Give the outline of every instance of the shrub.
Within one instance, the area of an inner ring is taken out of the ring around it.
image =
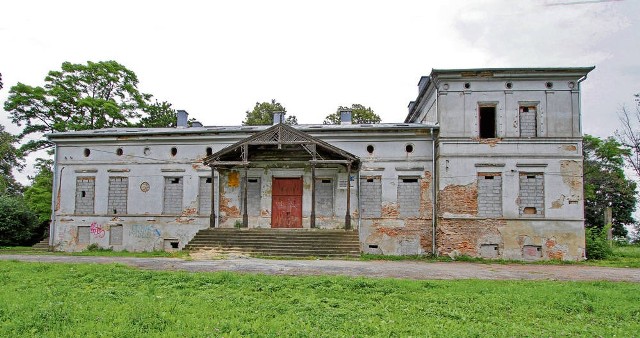
[[[28,245],[33,244],[34,238],[39,237],[39,223],[37,215],[30,210],[26,205],[22,197],[16,196],[0,195],[0,246],[5,246]]]
[[[608,257],[612,255],[613,253],[612,249],[607,239],[607,227],[600,229],[593,227],[589,227],[585,229],[586,249],[586,254],[588,259],[603,259]]]

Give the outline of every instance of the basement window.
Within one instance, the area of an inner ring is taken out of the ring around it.
[[[479,138],[496,138],[496,106],[481,106],[479,109]]]

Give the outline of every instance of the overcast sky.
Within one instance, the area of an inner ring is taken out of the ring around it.
[[[633,94],[640,92],[640,1],[537,0],[437,1],[248,1],[118,1],[19,0],[1,2],[0,7],[0,69],[5,87],[0,93],[0,102],[5,102],[10,88],[18,82],[41,86],[48,71],[60,69],[61,62],[85,63],[89,61],[115,60],[136,73],[139,79],[139,89],[188,112],[205,125],[238,125],[255,103],[275,99],[285,106],[289,115],[297,115],[299,123],[319,123],[339,106],[357,103],[372,107],[384,122],[402,122],[406,115],[408,102],[416,98],[418,79],[435,68],[597,66],[582,85],[583,132],[600,136],[611,136],[617,127],[616,111],[624,104],[634,106]],[[18,132],[18,128],[11,125],[4,110],[0,120],[9,132]]]

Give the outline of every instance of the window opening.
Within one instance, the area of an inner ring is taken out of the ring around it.
[[[412,153],[414,149],[413,145],[411,144],[407,144],[405,147],[405,151],[408,153]]]
[[[375,149],[373,145],[368,145],[366,148],[367,152],[370,154],[372,154],[374,152],[374,148]]]
[[[211,183],[212,181],[213,180],[209,177],[206,178],[206,183]]]
[[[171,149],[171,156],[176,156],[177,154],[177,148],[173,147]]]
[[[212,149],[211,147],[207,147],[206,150],[206,154],[207,156],[211,156],[213,153],[212,154]]]
[[[123,149],[121,148],[117,148],[116,152],[117,156],[122,156],[123,154]]]
[[[496,138],[496,106],[481,106],[479,109],[479,138]]]
[[[86,148],[84,150],[84,155],[85,157],[89,157],[91,152],[90,149]]]

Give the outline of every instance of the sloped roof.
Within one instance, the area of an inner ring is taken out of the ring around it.
[[[314,151],[319,148],[347,162],[351,162],[356,163],[360,161],[358,157],[344,150],[285,124],[280,123],[264,130],[224,148],[217,152],[207,157],[202,161],[206,165],[214,165],[222,161],[226,162],[231,161],[238,162],[247,160],[238,157],[238,150],[241,155],[243,147],[253,145],[273,145],[281,149],[283,145],[300,145],[308,151],[311,151],[304,146],[314,146]]]

